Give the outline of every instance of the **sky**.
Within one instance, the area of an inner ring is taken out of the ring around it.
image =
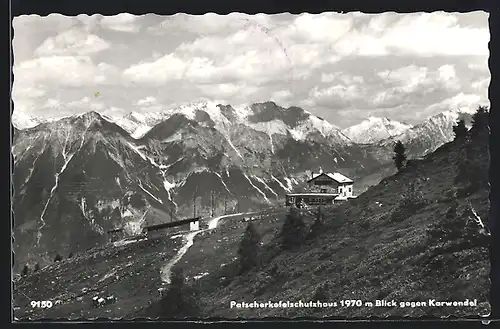
[[[110,115],[122,115],[133,111],[142,112],[166,110],[183,104],[207,100],[238,106],[259,102],[273,101],[282,106],[298,106],[341,127],[353,125],[370,116],[387,117],[394,120],[414,123],[449,109],[470,109],[482,105],[489,106],[488,91],[490,76],[488,65],[489,49],[488,13],[479,11],[468,13],[448,13],[442,12],[402,14],[391,12],[381,14],[345,13],[257,15],[234,13],[227,15],[207,14],[199,16],[180,14],[170,16],[121,14],[116,16],[82,15],[71,17],[55,14],[46,16],[26,15],[15,17],[13,21],[14,80],[12,94],[14,110],[30,116],[59,117],[93,110]]]

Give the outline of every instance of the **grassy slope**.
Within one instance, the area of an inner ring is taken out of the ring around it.
[[[67,318],[73,319],[103,317],[119,318],[127,316],[142,308],[149,303],[160,297],[158,290],[161,286],[160,273],[160,267],[174,256],[181,244],[181,239],[172,239],[168,237],[140,241],[119,247],[114,247],[107,245],[59,262],[44,268],[15,283],[14,288],[14,306],[20,308],[15,310],[14,315],[22,320],[28,317],[35,319],[44,318],[50,319]],[[92,297],[96,296],[105,297],[112,295],[118,299],[116,303],[95,309],[92,305]],[[44,310],[30,308],[30,301],[49,300],[55,305],[52,308]],[[58,306],[54,303],[58,300],[62,301]]]
[[[489,260],[486,248],[468,243],[462,236],[446,242],[442,245],[434,239],[429,240],[426,230],[431,224],[443,221],[444,216],[454,198],[456,169],[454,164],[459,155],[459,143],[451,143],[445,145],[423,160],[369,189],[356,200],[330,209],[326,218],[326,228],[319,238],[291,252],[278,252],[275,242],[263,247],[264,264],[261,269],[243,276],[236,276],[228,283],[214,287],[218,272],[200,279],[200,288],[204,293],[204,303],[207,315],[229,317],[296,316],[377,316],[400,315],[417,316],[428,315],[445,316],[451,314],[459,316],[475,316],[488,313],[487,293],[489,285]],[[480,306],[467,308],[347,308],[323,309],[316,311],[309,309],[254,309],[238,310],[229,308],[229,301],[248,301],[311,300],[316,288],[325,282],[329,285],[328,294],[329,300],[358,299],[365,301],[380,299],[403,301],[425,301],[432,297],[438,300],[452,300],[477,299]],[[409,183],[418,180],[424,196],[428,201],[424,207],[412,213],[408,212],[399,219],[392,215]],[[467,197],[458,197],[458,214],[467,209],[469,202],[484,220],[488,209],[488,185],[484,185]],[[471,147],[477,151],[474,156],[486,175],[489,161],[486,140]],[[195,258],[189,254],[185,260],[193,272],[191,260]],[[234,254],[236,246],[226,253]],[[457,218],[457,222],[466,221],[466,218]]]

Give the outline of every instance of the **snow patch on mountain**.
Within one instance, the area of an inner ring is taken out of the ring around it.
[[[288,190],[291,191],[293,188],[293,184],[291,179],[287,177],[284,177],[284,178],[287,183]]]
[[[258,131],[263,132],[271,136],[274,134],[286,135],[288,130],[288,126],[281,120],[274,120],[266,122],[261,122],[249,124],[249,126],[253,129]]]
[[[282,182],[273,175],[271,175],[272,179],[276,181],[283,189],[284,190],[288,192],[291,192],[291,188],[290,187],[286,187]]]
[[[14,110],[11,117],[12,125],[18,129],[27,129],[32,128],[37,126],[44,121],[42,120],[44,119],[30,116],[18,110],[15,111]]]
[[[220,178],[221,182],[225,188],[226,190],[229,194],[230,195],[232,195],[232,193],[231,193],[223,179],[222,175],[218,174],[220,173],[215,172],[216,175]],[[229,173],[227,176],[229,177]]]
[[[143,184],[139,182],[138,185],[140,188],[152,198],[161,204],[163,204],[163,201],[157,197],[148,190],[142,185]]]
[[[237,149],[229,138],[227,138],[227,141],[228,143],[231,147],[236,153],[239,157],[240,158],[243,160],[243,158],[241,154],[238,149]]]
[[[243,173],[244,176],[253,188],[259,192],[264,198],[267,201],[265,202],[269,202],[269,200],[264,192],[261,190],[255,185],[253,183],[246,173]]]
[[[279,197],[277,193],[261,178],[254,175],[251,176],[258,181],[262,184],[263,184],[265,188],[275,195],[277,198]]]
[[[342,130],[343,134],[356,143],[365,144],[375,143],[385,139],[400,135],[414,126],[407,124],[391,120],[387,118],[380,118],[372,116],[358,124]]]
[[[327,137],[334,136],[339,132],[338,128],[334,126],[328,122],[320,119],[314,115],[310,115],[308,119],[303,121],[299,125],[296,129],[302,132],[306,135],[311,132],[318,131],[322,136]]]
[[[163,184],[164,188],[167,193],[169,201],[171,201],[175,206],[177,210],[177,204],[172,197],[172,195],[171,190],[175,188],[177,186],[175,183],[171,183],[166,177],[166,172],[165,170],[161,170],[161,174],[163,179]]]

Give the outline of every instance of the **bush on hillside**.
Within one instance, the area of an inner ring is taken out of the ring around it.
[[[23,268],[21,272],[21,275],[24,276],[28,275],[29,271],[29,268],[27,264],[23,267]]]
[[[310,240],[314,239],[320,235],[324,230],[324,226],[323,222],[320,217],[317,217],[314,222],[309,229],[309,231],[306,237],[306,239]]]
[[[282,246],[285,249],[291,249],[295,247],[300,246],[305,240],[307,232],[306,231],[306,226],[300,213],[296,208],[291,208],[287,215],[280,234],[281,238]]]
[[[469,209],[459,214],[457,210],[458,203],[455,201],[448,209],[443,219],[442,220],[438,220],[427,230],[427,234],[429,242],[442,246],[451,241],[455,247],[459,246],[461,249],[487,245],[488,230],[481,227],[475,219],[476,214],[471,210]]]
[[[316,287],[312,300],[314,302],[320,301],[321,302],[328,302],[329,300],[329,293],[328,295],[329,288],[328,283],[325,282],[317,287]]]
[[[63,258],[59,253],[55,256],[54,261],[55,262],[59,262],[63,260]]]
[[[178,318],[195,317],[199,315],[200,313],[199,297],[196,289],[186,284],[182,267],[173,267],[171,275],[171,280],[170,285],[164,296],[160,299],[160,312],[159,316],[165,318]]]
[[[70,252],[68,256],[68,258],[72,258],[74,256],[72,252]]]
[[[476,191],[480,188],[488,184],[488,174],[487,161],[483,161],[488,157],[483,153],[487,151],[487,144],[479,143],[475,140],[469,140],[462,145],[460,150],[456,166],[456,175],[454,181],[455,184],[462,185],[458,190],[459,197],[467,196]]]
[[[485,247],[488,246],[490,233],[487,221],[482,219],[481,217],[488,217],[486,216],[480,216],[472,210],[471,206],[462,213],[462,217],[465,221],[465,229],[464,236],[465,240],[473,246],[481,246]]]
[[[238,254],[241,272],[245,272],[253,268],[258,266],[259,258],[259,250],[261,238],[255,228],[251,221],[247,226],[242,239],[238,250]]]
[[[456,200],[449,206],[447,210],[443,220],[437,220],[427,231],[428,238],[432,241],[439,244],[444,244],[447,240],[451,239],[455,239],[459,237],[463,232],[464,227],[464,223],[457,217],[457,208],[458,204]]]
[[[402,193],[401,198],[399,202],[395,208],[394,208],[390,218],[392,223],[393,222],[401,221],[415,214],[415,212],[427,205],[428,201],[425,197],[423,192],[417,185],[415,182],[410,182],[406,190]]]

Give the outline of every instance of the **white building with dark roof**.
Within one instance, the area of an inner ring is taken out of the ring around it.
[[[320,172],[322,173],[312,174],[311,179],[307,181],[308,185],[308,192],[300,193],[290,193],[286,195],[286,205],[290,206],[294,204],[299,207],[303,202],[307,205],[327,205],[335,203],[335,201],[347,201],[348,199],[355,198],[353,191],[353,187],[354,181],[351,179],[340,173],[334,172],[336,173]]]

